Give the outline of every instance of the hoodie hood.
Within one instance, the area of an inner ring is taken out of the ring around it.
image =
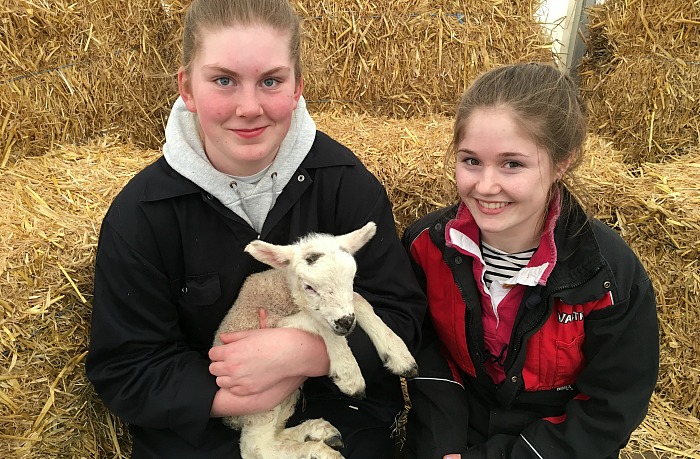
[[[232,177],[215,169],[207,157],[199,134],[197,117],[187,109],[183,100],[180,96],[175,102],[167,122],[165,133],[166,141],[163,147],[164,156],[169,165],[179,173],[219,200],[222,204],[244,220],[259,233],[270,210],[274,205],[278,196],[294,174],[312,146],[316,135],[316,127],[306,108],[305,100],[301,96],[293,114],[290,129],[281,144],[278,152],[272,163],[265,171],[250,178]]]

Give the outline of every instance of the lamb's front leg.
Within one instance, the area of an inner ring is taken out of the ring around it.
[[[346,338],[334,334],[329,327],[319,323],[302,312],[284,318],[278,323],[278,327],[287,327],[300,329],[321,336],[325,343],[330,363],[329,377],[342,392],[356,398],[364,398],[365,382],[358,364],[348,345]]]
[[[329,331],[321,335],[324,339],[330,360],[330,366],[329,377],[342,392],[354,398],[363,398],[365,393],[365,381],[360,368],[349,346],[345,337],[338,336]]]
[[[367,334],[375,347],[386,368],[395,374],[405,377],[412,377],[417,376],[418,372],[417,365],[414,358],[411,354],[403,340],[397,335],[377,316],[372,307],[361,295],[354,293],[354,305],[357,322]]]

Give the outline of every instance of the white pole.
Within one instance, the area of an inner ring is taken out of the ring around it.
[[[576,68],[585,51],[585,45],[584,38],[587,34],[587,18],[586,9],[594,5],[596,0],[546,0],[538,14],[544,25],[551,34],[553,41],[553,52],[557,59],[559,65],[564,68],[569,69],[571,73],[575,74]]]

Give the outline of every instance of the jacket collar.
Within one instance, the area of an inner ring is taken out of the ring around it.
[[[186,195],[206,193],[200,187],[177,172],[168,164],[162,155],[149,169],[147,178],[140,200],[146,202],[164,200]],[[351,166],[356,164],[349,155],[331,154],[322,146],[331,140],[327,135],[320,131],[316,131],[316,139],[308,153],[298,168],[297,175],[307,175],[308,171],[319,168],[339,166]]]
[[[514,281],[519,284],[528,285],[545,284],[557,261],[557,248],[555,244],[554,232],[561,209],[560,202],[560,195],[558,191],[551,201],[544,230],[537,250],[526,267],[519,271]],[[471,256],[480,261],[484,266],[480,245],[480,234],[479,229],[472,215],[465,204],[460,203],[456,217],[447,223],[445,234],[446,246],[453,246],[460,252]]]

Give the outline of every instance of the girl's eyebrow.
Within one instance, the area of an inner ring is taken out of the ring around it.
[[[504,152],[497,155],[500,157],[508,158],[513,157],[530,157],[527,154],[518,152]]]
[[[523,157],[530,157],[527,154],[518,152],[502,152],[497,155],[497,156],[502,158]],[[458,152],[456,153],[463,153],[473,155],[478,155],[477,153],[469,149],[460,149],[456,151]]]
[[[204,65],[203,69],[217,73],[227,74],[235,77],[239,77],[241,75],[239,73],[225,67],[215,64],[210,65]],[[278,66],[270,69],[262,73],[262,76],[266,76],[282,72],[287,72],[291,71],[291,68],[287,66]]]

